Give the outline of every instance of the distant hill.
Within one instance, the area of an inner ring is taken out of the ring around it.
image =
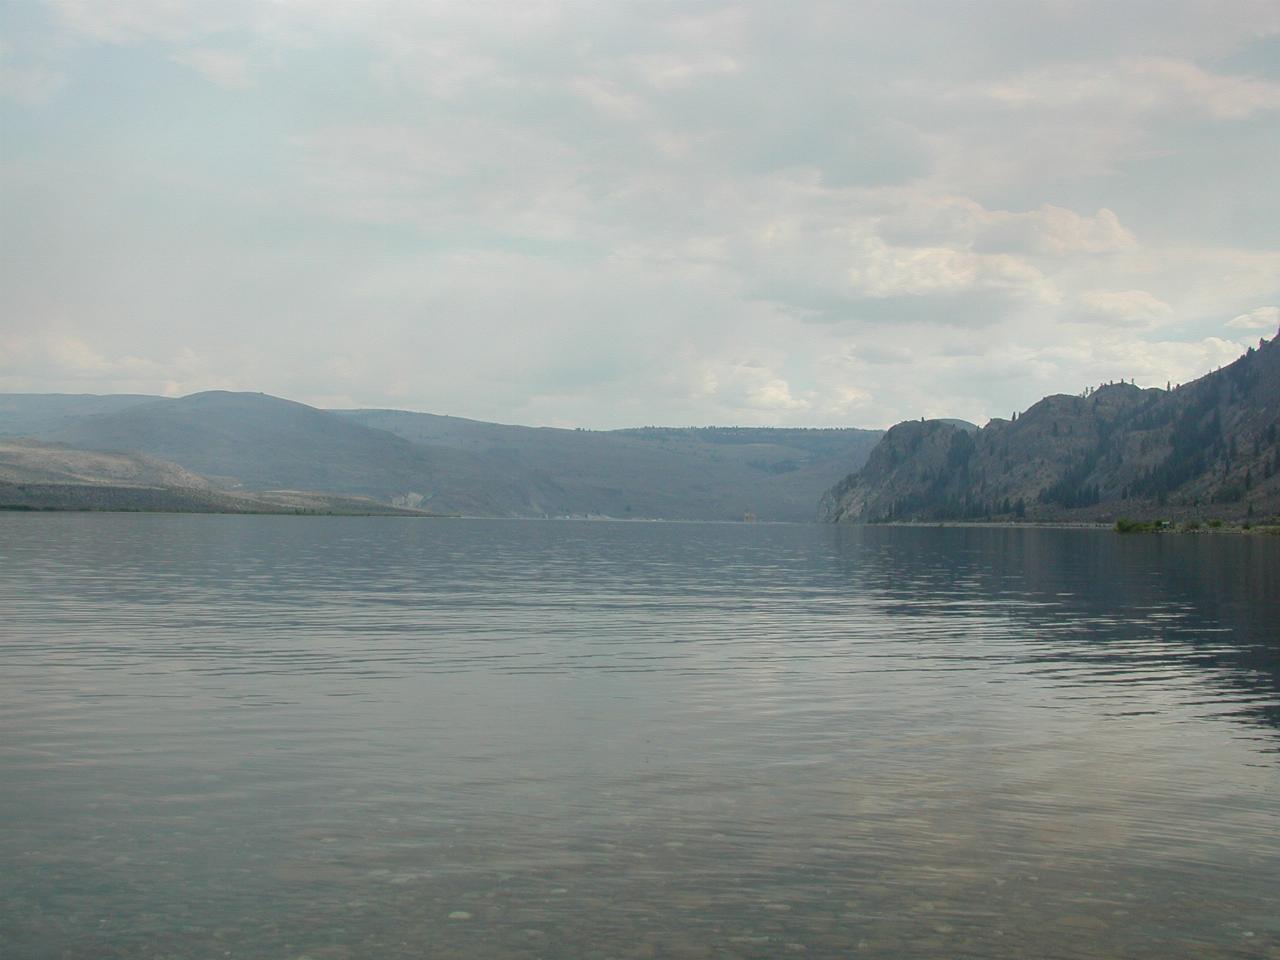
[[[882,431],[851,429],[735,428],[641,428],[611,431],[596,431],[502,425],[451,417],[387,410],[335,411],[359,423],[391,432],[429,449],[450,448],[477,456],[496,471],[508,471],[515,477],[539,477],[540,515],[589,515],[643,518],[740,520],[748,511],[762,520],[809,521],[815,519],[818,497],[838,478],[863,463]]]
[[[0,510],[132,510],[239,513],[300,513],[415,514],[419,511],[399,509],[370,499],[288,491],[249,493],[220,490],[210,481],[175,464],[141,455],[86,451],[24,438],[16,440],[0,440]]]
[[[35,394],[0,394],[0,438],[29,437],[45,437],[66,429],[86,417],[125,409],[132,406],[161,399],[155,396],[123,394],[111,395]]]
[[[180,466],[222,492],[259,494],[285,490],[370,498],[382,503],[446,513],[494,516],[605,516],[639,518],[737,520],[750,513],[762,520],[813,520],[820,493],[864,461],[881,432],[852,429],[678,428],[596,431],[522,427],[393,410],[326,411],[263,394],[211,391],[182,398],[0,395],[0,436],[31,436],[76,450],[149,458]]]
[[[450,513],[501,513],[506,504],[495,502],[490,491],[475,482],[486,471],[471,458],[453,451],[429,451],[388,433],[366,427],[303,404],[262,394],[210,391],[176,399],[158,399],[80,418],[46,434],[48,438],[85,450],[136,452],[170,461],[213,479],[223,488],[246,491],[293,490],[368,497],[385,503],[401,497],[410,505]]]
[[[997,419],[973,433],[943,421],[907,421],[888,430],[863,467],[830,490],[822,502],[825,518],[837,521],[876,522],[900,520],[1037,519],[1192,518],[1202,516],[1243,519],[1280,513],[1280,340],[1262,343],[1232,364],[1173,390],[1143,389],[1127,384],[1106,385],[1081,396],[1053,395],[1042,400],[1014,420]]]

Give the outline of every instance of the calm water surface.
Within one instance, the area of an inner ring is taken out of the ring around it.
[[[1280,957],[1280,537],[1136,536],[1080,531],[112,515],[0,516],[0,954],[7,958],[273,958]]]

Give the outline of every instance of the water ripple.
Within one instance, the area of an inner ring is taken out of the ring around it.
[[[1274,957],[1280,947],[1274,892],[1280,884],[1280,549],[1275,537],[1117,537],[1073,531],[101,515],[0,517],[0,929],[15,957],[341,957],[848,957]]]

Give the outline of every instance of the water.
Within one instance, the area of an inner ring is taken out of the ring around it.
[[[1280,944],[1280,537],[1117,536],[1084,531],[125,515],[0,515],[0,955],[17,958],[276,958],[1279,957]]]

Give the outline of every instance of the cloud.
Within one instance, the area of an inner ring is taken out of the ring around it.
[[[742,66],[735,58],[722,54],[692,58],[669,54],[649,54],[632,57],[630,63],[643,83],[664,92],[685,87],[704,78],[735,75],[741,71]]]
[[[1112,253],[1131,248],[1137,244],[1133,234],[1122,226],[1116,214],[1108,208],[1101,208],[1094,216],[1084,216],[1070,209],[1044,204],[1038,210],[1021,213],[994,210],[986,215],[974,240],[976,249],[1018,251],[1051,255]]]
[[[1141,58],[1130,60],[1055,65],[983,87],[981,92],[992,100],[1016,110],[1095,111],[1116,114],[1162,114],[1194,112],[1218,121],[1241,120],[1259,112],[1280,110],[1280,83],[1261,78],[1213,73],[1192,62],[1167,58]]]
[[[804,398],[793,396],[790,384],[765,365],[757,362],[740,360],[707,365],[700,371],[698,393],[733,409],[744,408],[769,412],[783,410],[801,410],[809,408],[811,402]]]
[[[598,216],[585,181],[585,161],[567,144],[535,129],[521,129],[470,116],[443,116],[421,127],[399,124],[379,126],[355,125],[321,129],[299,142],[300,159],[294,196],[309,209],[340,219],[365,223],[410,225],[434,232],[500,231],[508,236],[554,238],[582,232]]]
[[[34,107],[48,102],[68,84],[67,74],[52,62],[54,58],[48,54],[35,56],[23,62],[12,44],[0,39],[0,96],[9,98],[27,107]]]
[[[6,338],[0,348],[0,389],[14,391],[67,391],[80,392],[88,387],[103,392],[190,392],[204,388],[200,359],[191,349],[183,349],[172,355],[159,358],[107,351],[78,335],[49,331],[40,333],[26,333]]]
[[[1060,297],[1051,278],[1029,256],[977,249],[973,239],[999,219],[973,202],[948,203],[905,189],[831,190],[792,180],[788,186],[778,180],[760,203],[741,197],[724,217],[737,219],[739,229],[724,241],[724,269],[734,272],[747,295],[775,302],[816,320],[887,319],[891,316],[929,316],[937,323],[986,325],[1030,303],[1054,304]],[[1044,246],[1061,251],[1064,245],[1058,242]]]
[[[120,44],[151,40],[178,42],[238,27],[257,20],[251,0],[221,0],[217,3],[208,3],[201,0],[116,0],[107,4],[93,0],[51,0],[50,5],[67,28],[76,35],[105,43]]]
[[[1028,211],[988,209],[968,197],[933,194],[917,189],[882,192],[886,199],[876,218],[878,233],[891,242],[912,245],[944,242],[981,252],[1056,256],[1113,253],[1133,248],[1138,241],[1112,210],[1103,207],[1091,216],[1049,203]]]
[[[859,344],[854,348],[857,358],[870,364],[879,365],[908,365],[912,363],[916,356],[914,352],[905,346],[896,346],[892,344],[872,344]]]
[[[1140,386],[1163,386],[1166,382],[1181,383],[1190,381],[1238,358],[1245,348],[1242,344],[1216,337],[1185,341],[1143,339],[1120,330],[1110,335],[1095,336],[1051,347],[1041,355],[1056,366],[1067,363],[1080,371],[1086,384],[1095,384],[1122,379],[1134,379]]]
[[[225,0],[54,0],[0,7],[0,121],[8,132],[1,180],[6,256],[0,260],[0,342],[7,346],[4,384],[111,390],[236,384],[296,397],[403,406],[503,420],[613,426],[643,422],[885,424],[924,413],[977,419],[1107,378],[1183,379],[1223,361],[1227,331],[1258,330],[1280,295],[1280,205],[1268,159],[1280,148],[1280,80],[1267,59],[1280,31],[1280,8],[1265,0],[1115,4],[807,3],[785,17],[764,0],[688,5],[613,5],[537,0],[508,7],[413,0]],[[15,351],[36,330],[68,340]],[[216,98],[184,69],[236,93]]]
[[[173,61],[192,68],[218,86],[235,89],[243,89],[250,85],[252,77],[247,57],[230,51],[206,48],[183,50],[172,55]]]
[[[1154,329],[1167,323],[1175,317],[1172,307],[1144,290],[1111,291],[1107,290],[1085,290],[1078,296],[1076,312],[1068,318],[1078,322],[1098,324],[1113,328]]]
[[[1280,307],[1273,305],[1257,307],[1228,321],[1226,325],[1230,329],[1251,331],[1260,330],[1274,330],[1280,327]]]

